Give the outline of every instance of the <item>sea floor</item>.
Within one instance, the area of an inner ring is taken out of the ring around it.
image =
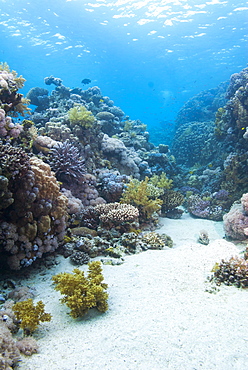
[[[103,274],[108,285],[109,301],[109,309],[104,315],[92,309],[84,318],[75,320],[69,314],[69,309],[60,303],[61,294],[54,290],[51,279],[52,275],[62,272],[70,272],[75,268],[67,258],[59,257],[60,263],[45,272],[38,272],[21,281],[23,285],[35,286],[37,293],[35,300],[41,300],[45,303],[46,311],[52,314],[52,322],[42,323],[34,335],[39,345],[39,353],[23,358],[17,367],[18,370],[100,370],[104,369],[109,370],[127,369],[134,370],[160,370],[164,369],[177,370],[239,370],[248,368],[248,291],[231,286],[217,286],[207,280],[215,263],[221,260],[239,254],[242,248],[224,240],[222,223],[192,218],[186,214],[179,220],[161,219],[161,227],[157,232],[169,234],[175,242],[173,249],[159,250],[151,250],[127,257],[121,266],[103,265]],[[206,230],[210,238],[210,245],[202,245],[196,242],[200,230]],[[82,266],[81,269],[87,270],[87,266]]]

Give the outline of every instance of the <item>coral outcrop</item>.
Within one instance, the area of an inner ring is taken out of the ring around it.
[[[240,202],[238,202],[234,203],[230,210],[227,214],[225,214],[223,218],[224,224],[224,229],[226,236],[234,240],[248,240],[248,193],[244,193],[242,197]]]
[[[248,261],[242,258],[237,257],[233,257],[227,261],[223,260],[219,263],[216,263],[212,271],[214,272],[213,280],[214,280],[218,286],[222,283],[226,285],[234,285],[238,287],[244,288],[248,288]]]

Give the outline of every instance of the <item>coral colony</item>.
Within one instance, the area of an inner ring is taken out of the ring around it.
[[[45,84],[55,86],[51,94],[44,87],[33,87],[25,97],[17,91],[24,86],[25,79],[10,68],[5,62],[0,67],[0,239],[1,269],[26,271],[31,266],[46,267],[58,250],[75,265],[88,264],[88,275],[76,267],[72,274],[63,273],[53,276],[54,286],[65,296],[60,300],[69,307],[73,318],[81,317],[93,307],[104,313],[108,308],[107,284],[103,283],[103,278],[100,261],[90,261],[96,256],[105,256],[112,265],[122,263],[125,255],[152,249],[166,249],[173,246],[171,238],[165,234],[159,235],[155,230],[159,225],[159,216],[177,219],[186,211],[193,217],[217,221],[223,220],[226,239],[248,242],[248,153],[247,149],[248,129],[248,67],[231,76],[230,82],[211,90],[199,93],[183,106],[176,119],[176,132],[170,149],[164,142],[157,146],[149,142],[149,135],[144,124],[138,120],[131,120],[108,96],[103,96],[99,87],[95,86],[86,89],[66,87],[58,76],[45,77]],[[42,300],[35,305],[30,291],[24,291],[21,299],[14,298],[11,304],[7,299],[7,295],[0,295],[2,306],[0,318],[0,368],[10,369],[20,360],[20,353],[31,354],[37,352],[37,343],[30,335],[39,328],[41,322],[50,321],[52,316],[46,312]],[[243,288],[247,287],[248,265],[246,252],[243,257],[234,256],[228,261],[217,262],[213,269],[213,280],[218,284],[232,284]],[[206,249],[209,239],[207,230],[199,230],[198,243]],[[10,333],[23,332],[22,338],[16,342]],[[13,297],[21,296],[13,285]],[[27,107],[31,103],[35,106],[34,112]]]

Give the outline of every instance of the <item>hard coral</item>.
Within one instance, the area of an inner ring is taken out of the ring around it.
[[[22,76],[17,77],[17,73],[15,71],[11,71],[7,63],[1,63],[0,66],[0,107],[7,113],[9,112],[13,116],[18,116],[18,114],[23,115],[30,112],[30,108],[27,108],[27,104],[29,104],[29,100],[24,98],[22,94],[17,93],[18,89],[22,88],[24,84],[25,80]]]
[[[100,204],[94,207],[96,211],[99,216],[99,218],[103,225],[116,225],[127,222],[131,222],[138,219],[139,213],[138,209],[135,207],[129,204],[121,204],[116,202],[114,203]]]
[[[107,311],[108,307],[107,301],[108,295],[106,291],[108,284],[102,283],[103,279],[101,264],[99,261],[92,261],[89,265],[87,278],[84,274],[84,272],[77,269],[73,269],[73,274],[67,273],[60,273],[52,277],[52,279],[55,285],[55,290],[58,290],[65,295],[61,300],[62,303],[66,303],[71,310],[70,315],[74,318],[80,317],[86,314],[90,308],[96,307],[101,312]]]
[[[244,288],[248,287],[248,261],[244,259],[236,257],[232,257],[229,261],[222,260],[220,264],[217,263],[213,268],[214,276],[213,278],[217,285],[219,285],[223,282],[226,285],[233,285]]]
[[[59,242],[63,240],[66,225],[67,215],[67,199],[60,191],[59,184],[51,170],[50,166],[37,157],[31,157],[29,160],[30,167],[22,177],[17,173],[14,183],[9,179],[9,189],[12,194],[12,203],[3,210],[1,215],[0,230],[1,260],[7,262],[11,269],[19,269],[23,266],[28,266],[34,262],[37,258],[41,258],[44,252],[53,252],[58,246]]]
[[[32,333],[36,330],[40,323],[41,322],[50,321],[51,319],[51,315],[45,312],[44,309],[44,303],[40,300],[35,306],[32,299],[28,299],[28,300],[15,303],[12,308],[14,312],[17,319],[20,320],[20,328],[23,329],[25,334],[28,335]]]
[[[48,161],[50,166],[55,173],[58,180],[62,181],[70,182],[74,180],[79,181],[83,179],[85,172],[85,166],[84,161],[80,155],[79,149],[68,141],[68,140],[62,143],[59,142],[50,150],[49,159]]]
[[[81,106],[76,106],[70,109],[68,113],[69,120],[72,125],[78,125],[82,126],[87,129],[93,126],[95,119],[92,113],[86,109],[83,105],[79,105]]]
[[[248,193],[244,193],[241,199],[241,203],[234,203],[229,212],[223,216],[225,234],[228,237],[235,240],[244,240],[248,239],[248,218],[247,209],[248,211],[247,203]]]

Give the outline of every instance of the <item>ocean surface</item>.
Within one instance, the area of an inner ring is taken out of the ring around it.
[[[114,1],[54,0],[14,0],[0,0],[0,26],[1,38],[0,49],[1,61],[7,63],[27,80],[22,93],[26,94],[30,88],[37,86],[47,88],[44,82],[44,78],[51,75],[61,78],[67,87],[83,87],[99,86],[103,95],[108,96],[132,119],[139,119],[148,126],[151,140],[156,143],[163,142],[163,135],[158,138],[158,133],[163,131],[172,136],[175,116],[186,101],[203,90],[214,88],[222,82],[229,80],[231,75],[245,67],[247,62],[248,5],[246,1],[196,0],[129,1],[125,0]],[[83,86],[81,81],[86,78],[92,80],[89,85]]]

